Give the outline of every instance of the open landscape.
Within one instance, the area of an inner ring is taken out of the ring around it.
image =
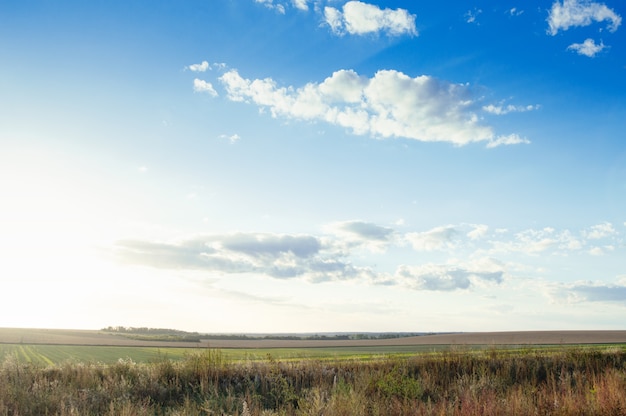
[[[56,0],[0,1],[0,416],[626,416],[626,59],[626,0],[471,1],[351,0],[148,0],[114,1]]]
[[[626,331],[573,331],[431,334],[370,339],[333,339],[336,335],[313,338],[309,335],[275,336],[262,334],[233,336],[202,334],[197,342],[162,341],[158,338],[190,337],[195,334],[162,330],[146,339],[145,333],[100,331],[2,328],[0,334],[0,415],[302,415],[570,415],[624,415],[626,409]]]

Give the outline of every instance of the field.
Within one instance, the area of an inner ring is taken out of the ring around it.
[[[94,330],[27,329],[0,328],[0,361],[11,354],[21,361],[39,364],[59,364],[67,361],[111,364],[121,359],[129,359],[138,363],[148,363],[165,357],[171,360],[180,360],[191,353],[210,348],[220,350],[226,359],[234,361],[267,359],[268,354],[277,359],[287,360],[308,359],[367,359],[384,356],[397,356],[438,352],[459,349],[466,351],[497,347],[501,350],[519,348],[554,348],[565,345],[603,345],[626,344],[626,331],[575,331],[472,333],[438,334],[388,339],[342,340],[286,340],[264,339],[242,340],[204,339],[199,342],[180,342],[140,340]]]
[[[329,341],[259,340],[220,341],[228,347],[214,348],[212,340],[184,344],[130,339],[96,331],[0,329],[0,416],[35,415],[222,415],[255,416],[292,415],[449,415],[453,416],[496,415],[626,415],[626,331],[592,332],[449,334],[393,339]]]

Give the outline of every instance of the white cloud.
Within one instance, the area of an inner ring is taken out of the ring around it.
[[[309,10],[308,9],[307,0],[293,0],[293,4],[295,8],[305,11]]]
[[[190,65],[184,68],[187,70],[189,70],[193,72],[205,72],[209,70],[217,69],[221,69],[222,70],[226,68],[226,64],[224,63],[209,63],[209,62],[205,60],[200,63]]]
[[[574,251],[580,250],[583,246],[581,242],[568,230],[558,231],[550,227],[546,227],[542,229],[529,229],[515,234],[514,240],[501,240],[492,242],[492,252],[501,253],[506,252],[510,253],[515,252],[523,253],[529,255],[535,255],[547,253],[556,253],[565,254]]]
[[[549,228],[526,230],[512,235],[494,230],[489,239],[483,238],[491,228],[486,225],[459,224],[436,227],[424,232],[412,232],[402,235],[392,229],[369,222],[353,220],[328,224],[323,235],[259,233],[239,233],[215,235],[202,235],[171,242],[132,240],[117,241],[113,250],[120,262],[164,269],[194,270],[206,272],[208,277],[253,274],[279,279],[299,279],[313,283],[350,280],[365,285],[384,285],[415,290],[434,291],[472,290],[495,285],[532,273],[547,273],[545,268],[520,261],[519,254],[530,255],[550,263],[549,256],[573,253],[599,256],[612,254],[622,239],[619,235],[597,247],[585,246],[571,231]],[[603,289],[596,289],[594,284],[580,284],[567,286],[557,284],[550,286],[562,295],[583,297],[587,295],[599,297]],[[381,269],[376,266],[360,264],[377,262],[363,249],[378,253],[389,250],[390,254]],[[393,257],[399,252],[406,253],[407,243],[421,254],[408,254],[415,261],[407,263],[405,258]],[[444,258],[442,263],[423,262],[422,256]],[[622,277],[618,286],[626,287],[626,277]]]
[[[333,248],[323,245],[321,240],[315,237],[306,235],[290,235],[255,233],[237,233],[237,234],[201,236],[172,243],[133,240],[117,241],[115,248],[116,255],[121,262],[129,264],[136,264],[165,269],[177,269],[200,270],[225,274],[256,273],[279,279],[302,278],[315,282],[360,278],[370,280],[373,274],[368,268],[354,266],[342,259],[341,254],[335,253]]]
[[[598,46],[593,39],[588,38],[582,43],[575,43],[567,47],[568,50],[572,50],[576,52],[580,55],[583,55],[589,57],[593,57],[607,47],[601,42]]]
[[[194,72],[203,72],[207,71],[210,67],[209,63],[206,61],[201,62],[203,63],[190,65],[186,68]]]
[[[519,16],[525,12],[523,10],[519,10],[515,7],[514,7],[509,10],[509,14],[512,16]]]
[[[517,133],[504,136],[500,136],[488,142],[487,145],[488,148],[494,148],[503,145],[528,144],[531,143],[528,139],[520,137]]]
[[[273,0],[255,0],[255,2],[261,4],[270,9],[276,10],[277,12],[281,14],[285,14],[285,6],[282,4],[275,4]]]
[[[610,222],[605,222],[605,223],[594,225],[584,232],[585,237],[592,240],[597,240],[612,236],[618,233]]]
[[[621,23],[621,17],[603,3],[599,3],[587,0],[563,0],[562,3],[557,0],[553,4],[547,20],[549,25],[548,33],[555,36],[559,30],[567,30],[571,27],[580,26],[587,26],[595,22],[609,21],[608,27],[609,31],[613,32],[617,30]]]
[[[475,285],[497,284],[502,283],[505,271],[503,265],[499,262],[489,258],[484,259],[480,259],[474,262],[465,264],[448,264],[444,265],[432,264],[428,264],[417,266],[399,266],[394,276],[396,283],[414,290],[441,291],[445,291],[466,290]]]
[[[330,27],[333,32],[337,33],[341,33],[343,25],[342,16],[341,12],[335,8],[331,7],[324,7],[324,18],[326,22]]]
[[[498,105],[491,104],[483,106],[483,110],[488,113],[496,115],[504,115],[515,112],[525,112],[537,110],[541,107],[538,105],[531,105],[521,106],[509,105],[503,106],[505,105]]]
[[[394,36],[406,34],[411,35],[417,35],[417,30],[415,24],[415,15],[410,14],[406,9],[381,9],[377,6],[357,1],[349,1],[343,5],[343,12],[333,7],[325,7],[324,12],[325,21],[331,28],[333,32],[340,35],[346,33],[357,35],[362,35],[383,32]]]
[[[424,141],[437,141],[463,145],[473,142],[487,141],[489,147],[507,144],[528,143],[528,140],[515,135],[496,136],[491,127],[481,124],[477,112],[482,109],[477,103],[480,99],[468,84],[454,84],[425,75],[413,78],[401,72],[393,70],[380,70],[371,78],[364,77],[351,70],[338,70],[321,83],[311,83],[299,88],[279,87],[272,78],[250,80],[241,77],[236,70],[229,70],[220,79],[228,92],[228,98],[234,101],[251,102],[270,110],[273,117],[283,117],[307,120],[319,120],[350,129],[354,134],[361,135],[367,134],[382,138],[398,137]]]
[[[217,97],[218,95],[217,91],[214,88],[212,84],[206,81],[195,78],[193,83],[193,87],[195,92],[199,92],[206,93],[214,97]]]
[[[466,234],[471,240],[477,240],[482,238],[486,235],[489,228],[487,225],[481,224],[477,224],[479,225],[473,225],[474,229]]]

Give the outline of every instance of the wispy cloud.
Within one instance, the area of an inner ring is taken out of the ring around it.
[[[232,145],[233,144],[240,140],[242,138],[237,134],[229,134],[231,135],[225,134],[223,134],[219,136],[220,139],[224,139],[229,141]]]
[[[353,35],[362,35],[378,33],[384,33],[392,36],[405,35],[409,35],[414,36],[418,34],[415,24],[415,20],[416,16],[401,8],[393,10],[388,8],[382,9],[374,5],[357,1],[349,1],[343,5],[342,10],[327,5],[324,9],[324,20],[335,34],[342,35],[347,33]]]
[[[352,236],[360,240],[371,241],[388,241],[395,231],[390,228],[380,226],[372,223],[361,221],[347,221],[338,223],[332,224],[331,228],[337,231],[343,232]]]
[[[582,43],[575,43],[567,47],[567,49],[577,52],[579,55],[583,55],[589,57],[594,57],[598,53],[605,49],[606,47],[602,42],[597,45],[593,39],[588,38]]]
[[[437,227],[428,231],[422,232],[413,232],[406,234],[405,238],[416,251],[430,251],[448,249],[453,248],[455,244],[454,240],[459,233],[454,226],[449,225],[445,226]]]
[[[557,302],[575,303],[592,302],[603,302],[623,304],[626,305],[626,281],[623,279],[615,283],[599,282],[587,281],[568,284],[552,284],[547,286],[547,295]]]
[[[488,113],[496,115],[503,115],[515,112],[525,112],[537,110],[541,107],[538,105],[528,105],[524,106],[518,105],[505,105],[501,104],[493,105],[495,104],[491,104],[483,106],[483,110]]]
[[[482,12],[482,10],[480,9],[475,8],[475,9],[467,11],[464,16],[467,23],[472,23],[479,24],[477,20],[477,18]]]
[[[284,5],[280,3],[276,3],[272,0],[254,0],[256,4],[257,3],[261,4],[270,9],[272,9],[276,11],[281,14],[285,14],[286,10]]]
[[[616,235],[617,232],[612,223],[606,222],[592,226],[586,230],[584,232],[585,237],[592,240],[597,240]]]
[[[561,2],[557,0],[553,4],[547,19],[549,26],[548,34],[556,35],[559,30],[567,30],[571,27],[584,26],[590,25],[594,22],[600,22],[607,21],[609,22],[607,27],[609,31],[613,32],[617,30],[621,23],[621,16],[604,4],[586,0],[564,0]]]
[[[319,120],[350,129],[353,134],[362,135],[367,134],[382,138],[398,137],[424,141],[435,141],[452,143],[458,145],[486,141],[489,147],[530,142],[516,135],[496,135],[491,127],[480,122],[479,114],[484,106],[478,103],[483,99],[470,85],[452,83],[426,75],[411,77],[396,70],[380,70],[371,78],[360,75],[352,70],[339,70],[320,83],[309,83],[299,88],[291,86],[281,87],[271,78],[249,80],[243,77],[235,70],[230,70],[219,78],[226,89],[228,98],[233,101],[250,102],[270,110],[272,116],[308,120]]]
[[[446,291],[465,290],[476,284],[483,285],[487,283],[496,284],[502,283],[505,271],[502,264],[492,259],[483,259],[472,264],[448,264],[444,265],[430,264],[415,266],[400,266],[394,276],[398,283],[413,290]]]

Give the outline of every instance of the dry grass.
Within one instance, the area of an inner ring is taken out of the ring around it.
[[[448,415],[452,416],[491,415],[626,415],[626,350],[620,347],[608,350],[568,348],[552,351],[531,349],[512,351],[493,349],[481,352],[459,351],[365,362],[344,360],[335,362],[309,360],[282,362],[269,357],[264,361],[227,362],[218,349],[190,354],[184,361],[174,362],[165,359],[143,365],[125,359],[109,366],[93,364],[70,364],[42,367],[20,363],[11,357],[0,364],[0,415],[247,415],[251,416],[288,415]]]

